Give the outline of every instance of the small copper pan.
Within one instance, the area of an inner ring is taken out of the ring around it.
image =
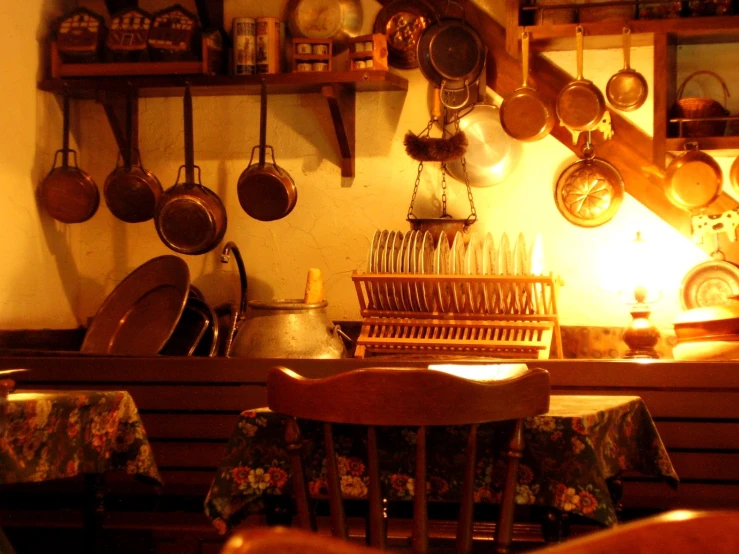
[[[665,182],[665,193],[668,199],[675,205],[691,212],[696,212],[705,208],[718,198],[722,191],[723,176],[720,166],[711,156],[704,152],[700,151],[697,143],[692,142],[685,145],[686,151],[673,159],[666,169]]]
[[[583,78],[583,50],[584,42],[583,35],[584,31],[582,26],[578,26],[576,30],[577,60],[577,77],[562,89],[559,94],[556,105],[556,113],[562,124],[571,131],[583,132],[593,130],[599,125],[605,113],[606,107],[605,99],[599,89],[590,81]]]
[[[500,118],[503,129],[510,136],[521,141],[536,141],[548,135],[552,129],[556,120],[554,108],[539,94],[537,89],[528,85],[529,55],[529,45],[530,35],[527,31],[522,36],[522,53],[523,81],[522,86],[518,88],[510,95],[504,99],[500,107]]]
[[[637,109],[643,105],[648,95],[648,86],[645,77],[630,67],[631,31],[629,27],[623,27],[623,40],[624,68],[620,70],[609,79],[606,89],[606,95],[608,100],[612,106],[621,111],[632,111]]]
[[[732,165],[730,171],[730,182],[734,191],[739,194],[739,156],[737,156]]]

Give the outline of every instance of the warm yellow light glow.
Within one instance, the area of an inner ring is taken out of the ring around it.
[[[633,240],[625,241],[613,246],[609,269],[604,276],[602,289],[618,292],[623,302],[628,303],[635,303],[635,293],[638,289],[645,303],[657,302],[661,297],[662,289],[661,275],[656,247],[644,239],[640,231],[636,231],[636,235]]]
[[[493,381],[507,379],[519,376],[527,372],[528,368],[526,364],[520,363],[515,364],[497,364],[475,365],[449,364],[437,364],[429,365],[428,369],[444,372],[471,380],[480,381]]]

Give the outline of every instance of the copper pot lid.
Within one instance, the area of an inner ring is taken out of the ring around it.
[[[560,176],[555,187],[555,202],[560,212],[567,220],[576,225],[584,227],[594,227],[599,226],[611,220],[619,209],[624,195],[624,182],[618,170],[607,161],[594,157],[594,149],[587,145],[583,152],[584,158],[567,167]]]

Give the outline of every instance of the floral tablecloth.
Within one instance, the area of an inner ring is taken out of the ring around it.
[[[110,471],[121,471],[147,479],[158,485],[161,481],[152,451],[135,405],[129,393],[122,391],[26,391],[9,394],[6,428],[0,439],[0,484],[46,481],[89,473],[101,474]]]
[[[516,503],[521,504],[547,506],[587,517],[609,526],[616,522],[616,513],[606,480],[629,470],[663,478],[672,486],[677,486],[678,478],[645,404],[638,396],[552,396],[549,413],[525,420],[525,449],[519,470]],[[291,490],[289,457],[284,447],[284,425],[287,417],[262,409],[241,413],[205,502],[205,511],[219,531],[224,532],[250,514],[263,510],[263,494],[289,494]],[[426,433],[429,464],[427,488],[430,500],[455,500],[459,498],[462,482],[462,462],[466,445],[466,431],[458,427],[433,427]],[[378,432],[383,486],[388,500],[408,500],[412,498],[415,484],[413,479],[415,432],[409,428],[393,427]],[[475,501],[491,503],[499,502],[505,477],[503,451],[511,428],[509,423],[480,425],[478,433],[478,452]],[[345,498],[364,498],[367,493],[366,449],[363,439],[366,434],[355,426],[335,426],[336,443],[340,469],[342,491]],[[300,425],[305,441],[310,494],[315,497],[325,496],[327,491],[321,424],[313,421],[301,421]]]

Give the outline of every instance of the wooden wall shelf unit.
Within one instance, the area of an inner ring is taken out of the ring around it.
[[[206,75],[167,75],[88,77],[43,80],[38,85],[41,90],[60,94],[65,92],[75,98],[94,99],[106,105],[106,111],[118,142],[125,141],[124,134],[115,130],[124,128],[119,124],[124,120],[117,116],[126,94],[134,93],[138,97],[164,97],[181,96],[185,85],[190,84],[193,96],[260,95],[261,80],[265,79],[269,94],[322,93],[327,100],[341,155],[341,173],[343,177],[354,177],[355,125],[355,96],[357,92],[374,91],[407,91],[408,83],[407,79],[386,70],[360,71],[289,73],[248,76]]]
[[[521,33],[525,30],[531,34],[530,39],[536,51],[575,50],[575,28],[581,24],[585,30],[585,47],[589,49],[610,48],[620,48],[622,44],[622,30],[625,25],[632,30],[632,46],[654,46],[654,84],[651,91],[654,97],[653,161],[665,168],[669,153],[683,151],[686,141],[697,141],[703,150],[739,151],[739,136],[724,136],[692,138],[670,136],[668,131],[669,113],[676,100],[677,46],[689,44],[731,44],[739,42],[739,15],[667,18],[663,19],[612,19],[579,23],[555,24],[530,24],[537,20],[536,15],[541,6],[552,5],[551,1],[543,0],[535,5],[523,5],[522,0],[507,0],[506,51],[518,59]],[[559,4],[555,9],[582,9],[585,4]],[[632,5],[636,6],[636,2],[607,2],[607,6]],[[605,4],[586,4],[590,9]]]

